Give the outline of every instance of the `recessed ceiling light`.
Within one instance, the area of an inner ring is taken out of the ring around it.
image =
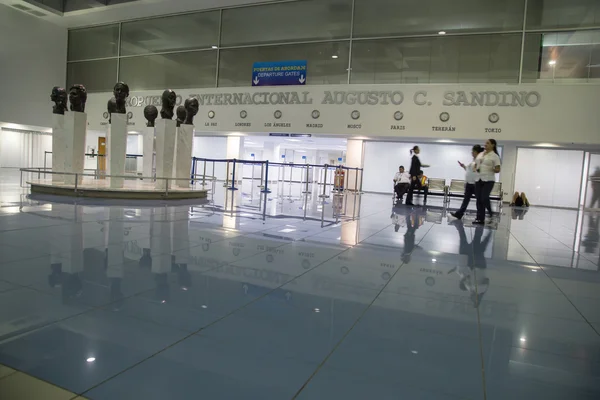
[[[89,363],[90,363],[94,362],[96,359],[95,357],[90,357],[85,360]]]
[[[338,57],[338,55],[332,55],[333,60],[334,59],[337,59]]]
[[[412,350],[411,353],[414,354],[418,354],[418,351],[414,350]]]
[[[439,31],[438,34],[441,35],[445,35],[446,33],[446,31]]]
[[[214,45],[213,44],[212,49],[218,49],[218,46]]]
[[[522,342],[526,342],[526,338],[524,337],[520,337],[520,341]]]
[[[315,308],[314,311],[314,312],[319,313],[320,311],[320,309],[319,308]]]
[[[207,306],[206,305],[202,305],[201,308],[206,309],[207,309]]]
[[[551,60],[547,63],[550,65],[555,65],[556,64],[556,60]]]
[[[437,259],[433,258],[432,261],[433,263],[437,262]]]

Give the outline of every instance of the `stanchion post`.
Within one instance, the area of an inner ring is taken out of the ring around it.
[[[203,173],[203,179],[202,184],[203,188],[205,187],[206,171],[206,160],[204,160]]]
[[[263,190],[260,192],[267,194],[271,193],[272,192],[268,189],[268,185],[269,179],[268,180],[269,172],[269,161],[267,160],[264,165],[265,171],[265,181]],[[266,203],[266,195],[265,197],[265,205]]]
[[[309,192],[309,170],[310,166],[308,165],[306,165],[306,179],[305,192],[304,190],[303,194],[308,194]]]
[[[235,186],[236,178],[235,176],[236,172],[236,165],[237,161],[234,157],[233,161],[232,176],[231,188],[229,189],[233,191],[238,190]]]
[[[362,194],[363,185],[364,169],[360,169],[361,176],[360,183],[360,193]]]
[[[194,157],[192,157],[192,166],[190,182],[193,186],[194,183],[194,179],[196,170],[196,158]]]
[[[75,173],[75,179],[74,190],[75,194],[77,194],[78,186],[78,175],[79,174]]]
[[[321,198],[326,198],[330,197],[326,195],[327,181],[327,176],[329,165],[327,164],[324,165],[325,170],[323,184],[323,191],[322,195],[318,196]]]
[[[230,163],[231,162],[227,161],[226,168],[226,172],[225,187],[229,186],[229,169]]]
[[[358,178],[359,170],[357,167],[355,170],[355,183],[354,190],[356,194],[358,191]]]
[[[261,173],[260,171],[261,181],[259,187],[261,189],[265,188],[264,187],[263,181],[264,173],[264,165],[261,161]]]
[[[291,199],[292,197],[292,180],[294,164],[292,163],[290,166],[290,170],[289,187],[288,197]]]
[[[46,180],[46,172],[47,160],[46,162],[47,156],[47,151],[44,151],[44,168],[45,174],[44,172],[44,177]]]

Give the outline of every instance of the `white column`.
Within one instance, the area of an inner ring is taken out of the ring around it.
[[[510,202],[514,191],[514,182],[516,170],[517,154],[517,145],[514,143],[504,143],[502,149],[502,161],[501,172],[499,177],[499,181],[502,182],[503,198],[503,202]]]
[[[52,141],[52,172],[64,172],[65,160],[65,115],[53,114]],[[64,182],[64,175],[54,174],[52,176],[52,182]]]
[[[348,140],[347,143],[346,162],[346,166],[352,168],[363,168],[363,156],[364,140]],[[350,170],[346,172],[346,181],[344,187],[350,190],[359,190],[361,186],[361,176],[360,172]]]
[[[107,151],[108,149],[107,164],[108,174],[122,176],[125,174],[125,164],[127,141],[127,115],[113,113],[111,116],[111,123],[107,137]],[[110,188],[123,188],[124,178],[110,178]]]
[[[176,121],[172,120],[161,119],[156,122],[156,177],[173,178],[173,173],[176,140]],[[156,187],[159,189],[165,189],[166,180],[156,180]]]
[[[85,144],[87,128],[87,114],[85,113],[71,111],[66,113],[65,118],[65,147],[64,168],[66,172],[82,174],[84,169],[85,151]],[[70,184],[75,184],[75,176],[65,176],[65,183]],[[83,177],[79,177],[79,185]]]
[[[241,137],[231,136],[233,137],[227,137],[227,159],[241,159],[243,152],[243,145],[244,139]],[[236,180],[235,186],[241,183],[243,174],[242,173],[242,164],[236,164],[235,176]],[[233,163],[231,163],[230,167],[228,180],[230,184],[233,177]]]
[[[271,142],[265,142],[264,144],[263,151],[262,160],[268,160],[271,162],[280,162],[281,158],[280,149],[280,145],[276,145],[275,143]]]
[[[186,124],[181,124],[177,131],[176,158],[175,177],[179,179],[184,178],[188,178],[185,180],[177,180],[177,186],[183,188],[189,188],[190,184],[190,176],[192,161],[194,126]]]
[[[152,177],[154,159],[155,145],[155,127],[148,127],[143,130],[143,173],[142,173],[144,177]]]

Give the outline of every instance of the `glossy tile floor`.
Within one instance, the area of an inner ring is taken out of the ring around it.
[[[0,380],[0,398],[12,377],[29,375],[62,388],[68,395],[96,399],[600,399],[600,335],[599,214],[541,208],[519,210],[505,207],[487,227],[472,227],[472,214],[462,222],[455,222],[433,196],[428,207],[393,207],[390,196],[368,194],[330,197],[323,205],[314,193],[303,198],[298,187],[285,194],[275,189],[266,201],[246,187],[232,195],[218,187],[207,203],[122,203],[81,199],[33,198],[20,188],[18,172],[0,170],[0,364],[17,371]]]

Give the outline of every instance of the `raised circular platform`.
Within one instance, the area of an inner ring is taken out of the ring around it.
[[[75,197],[82,197],[112,199],[160,200],[203,199],[207,197],[208,190],[195,187],[179,187],[172,183],[168,190],[157,188],[155,182],[148,181],[144,181],[137,179],[125,180],[122,188],[110,188],[110,179],[93,179],[87,178],[75,188],[75,184],[68,184],[60,182],[54,182],[50,179],[30,180],[26,182],[31,186],[31,193]]]

